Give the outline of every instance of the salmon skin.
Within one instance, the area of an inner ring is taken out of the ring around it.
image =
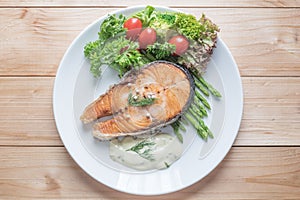
[[[99,119],[93,126],[93,135],[100,140],[108,140],[116,137],[130,135],[136,135],[154,132],[163,127],[176,121],[180,115],[184,113],[191,104],[194,93],[194,82],[192,77],[188,70],[180,66],[170,62],[164,61],[156,61],[146,65],[138,70],[132,70],[125,75],[119,84],[113,85],[108,91],[86,107],[80,118],[83,123],[89,123]],[[106,116],[111,116],[111,119],[100,120]]]

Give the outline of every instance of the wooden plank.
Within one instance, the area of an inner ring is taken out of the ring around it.
[[[54,79],[53,77],[46,78],[18,77],[5,77],[0,79],[0,105],[1,111],[0,118],[3,120],[25,120],[34,119],[45,120],[49,120],[53,119],[52,104],[52,98]]]
[[[300,107],[300,78],[282,78],[248,77],[242,79],[244,92],[244,109],[243,118],[238,136],[234,144],[236,145],[296,145],[300,142],[298,134],[300,129],[300,115],[299,111]]]
[[[242,79],[243,83],[244,97],[244,104],[245,110],[243,115],[243,119],[253,119],[251,120],[269,119],[274,121],[276,120],[281,121],[279,120],[287,121],[291,122],[300,120],[300,115],[299,111],[300,107],[300,77],[281,78],[283,77],[246,77]]]
[[[53,116],[52,105],[52,95],[54,78],[32,78],[20,77],[18,78],[0,78],[0,111],[1,109],[0,125],[1,145],[57,145],[61,146],[62,144],[57,132]]]
[[[244,99],[244,111],[243,118],[239,134],[234,145],[300,145],[300,139],[299,135],[300,125],[300,95],[299,91],[300,85],[300,77],[296,78],[286,77],[243,77]],[[62,145],[56,129],[52,109],[52,96],[54,77],[43,78],[37,77],[1,77],[0,82],[0,145]]]
[[[297,199],[300,195],[300,147],[260,147],[256,148],[246,147],[234,147],[215,170],[202,180],[191,186],[178,192],[166,195],[149,197],[135,196],[115,191],[96,181],[85,173],[70,157],[63,147],[0,147],[0,158],[1,162],[0,173],[0,194],[2,198],[7,199],[101,199],[122,199],[126,200],[157,199],[185,199],[189,200],[200,199],[245,199],[257,199],[261,200],[268,199]]]
[[[212,10],[204,11],[221,29],[220,36],[228,46],[238,65],[242,76],[300,76],[300,34],[300,17],[298,9],[226,9],[225,11],[223,8],[221,14]],[[190,13],[199,16],[199,9],[185,9]]]
[[[238,9],[226,8],[184,8],[183,11],[189,12],[198,16],[203,12],[219,25],[221,29],[220,36],[228,46],[237,62],[242,76],[300,76],[300,17],[298,9],[290,9],[254,8],[248,9],[242,8]],[[14,9],[10,8],[6,9],[2,8],[0,14],[0,75],[8,76],[23,75],[45,75],[54,76],[61,59],[64,53],[71,42],[86,26],[101,16],[118,9],[116,8],[71,8],[67,9],[55,8],[18,8]]]
[[[110,7],[122,7],[140,5],[158,5],[162,6],[183,7],[300,7],[300,0],[283,0],[279,1],[275,0],[258,0],[254,1],[248,0],[242,0],[238,1],[232,0],[225,1],[221,0],[201,1],[188,0],[184,1],[176,0],[169,0],[161,1],[151,0],[129,1],[118,0],[110,1],[106,0],[101,2],[94,0],[83,1],[75,0],[70,1],[60,0],[54,0],[56,1],[48,0],[41,1],[35,0],[17,1],[1,0],[0,3],[1,7],[16,6],[24,6],[28,7],[33,6],[37,7],[46,6],[51,6],[51,7],[55,6],[59,7],[61,6],[66,7],[64,6],[81,7],[86,6],[93,7],[91,6]]]
[[[7,146],[11,145],[28,146],[63,146],[62,142],[57,131],[54,119],[32,119],[4,120],[0,119],[0,146],[3,145]]]
[[[100,16],[104,15],[113,10],[114,9],[102,9],[98,10],[80,9],[25,9],[1,9],[0,18],[0,37],[1,35],[0,46],[0,74],[3,75],[55,75],[57,69],[65,51],[66,51],[71,42],[82,29]],[[90,15],[94,16],[92,18],[86,17]]]

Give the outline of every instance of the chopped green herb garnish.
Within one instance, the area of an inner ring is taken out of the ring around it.
[[[172,124],[171,125],[173,129],[174,133],[180,142],[183,143],[183,137],[181,133],[178,131],[182,128],[179,127],[183,125],[179,124],[179,120],[178,120]]]
[[[166,167],[167,168],[171,167],[170,166],[167,162],[164,162],[164,163]]]
[[[140,96],[134,96],[131,92],[128,97],[128,104],[132,106],[140,107],[144,106],[151,105],[154,103],[157,98],[152,97],[140,98],[138,97]]]
[[[150,153],[152,149],[150,148],[155,145],[155,143],[146,139],[147,140],[144,140],[138,143],[129,149],[125,150],[128,151],[132,151],[136,153],[141,156],[141,157],[151,161],[154,161],[153,155]]]

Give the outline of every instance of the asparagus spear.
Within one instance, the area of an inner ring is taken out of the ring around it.
[[[203,115],[204,116],[208,116],[207,112],[205,108],[199,99],[198,99],[195,95],[193,104],[195,104],[201,112]]]
[[[215,96],[220,98],[221,97],[222,97],[221,93],[217,90],[210,84],[201,76],[196,73],[196,72],[191,70],[191,71],[194,76],[195,81],[195,85],[202,91],[198,85],[201,85],[208,89],[211,94]]]
[[[209,92],[207,88],[200,82],[198,78],[194,76],[194,81],[196,86],[205,96],[209,96]]]
[[[212,138],[214,137],[212,132],[211,131],[206,125],[202,119],[203,117],[208,115],[207,113],[207,109],[209,110],[211,109],[210,105],[207,100],[202,95],[209,96],[210,93],[214,96],[221,98],[222,96],[220,92],[218,91],[201,76],[197,75],[196,73],[192,71],[194,77],[196,89],[195,92],[194,102],[193,102],[188,110],[181,119],[184,121],[182,121],[186,126],[186,121],[190,122],[196,130],[198,135],[206,141],[208,137]],[[179,132],[179,130],[183,130],[185,131],[184,125],[179,122],[179,120],[172,124],[175,134],[180,136],[176,136],[182,141],[182,136]]]
[[[217,90],[210,84],[206,81],[205,80],[204,78],[200,76],[201,77],[197,77],[202,84],[207,88],[208,88],[209,91],[215,96],[221,98],[219,97],[223,97],[222,96],[218,90]]]
[[[216,97],[222,97],[221,93],[205,80],[202,76],[198,75],[197,74],[196,72],[192,71],[191,71],[195,78],[195,85],[202,91],[199,86],[196,85],[201,85],[206,88],[207,88],[210,93]]]
[[[183,116],[181,116],[179,120],[180,120],[180,123],[181,121],[184,125],[188,125],[189,123],[187,119]]]
[[[185,116],[193,126],[196,130],[198,135],[205,140],[207,140],[207,136],[208,136],[206,132],[201,126],[198,122],[193,116],[193,115],[188,112],[187,113],[186,111]]]
[[[184,124],[187,125],[187,121],[191,123],[196,130],[199,136],[205,140],[207,140],[208,136],[212,138],[213,138],[213,134],[212,133],[201,118],[205,116],[207,116],[207,112],[204,106],[202,106],[206,104],[206,107],[210,107],[208,102],[201,96],[200,98],[196,96],[195,95],[194,100],[194,101],[189,108],[187,113],[174,123],[172,125],[175,134],[181,142],[183,140],[181,135],[179,131],[181,130],[185,131]],[[202,95],[198,91],[198,96]]]
[[[195,104],[191,104],[190,109],[193,110],[193,113],[194,111],[196,115],[200,117],[198,118],[202,118],[204,116],[199,107],[198,108]]]
[[[200,124],[207,133],[210,138],[214,138],[213,133],[211,131],[206,125],[202,119],[200,119],[199,122]]]
[[[179,127],[180,130],[186,132],[186,128],[184,126],[181,122],[181,120],[178,120],[174,123],[177,123]]]
[[[195,94],[197,98],[201,101],[206,108],[210,110],[211,108],[209,104],[205,98],[201,95],[199,91],[195,90]]]
[[[177,138],[178,138],[181,143],[183,143],[183,136],[182,135],[179,131],[179,126],[176,122],[177,122],[177,121],[172,124],[171,125]]]
[[[204,139],[208,139],[207,138],[210,134],[211,133],[207,126],[206,126],[204,122],[197,114],[198,113],[193,112],[195,111],[191,109],[189,111],[192,115],[197,121],[200,127],[203,128],[200,130],[204,132],[203,133],[205,137]]]

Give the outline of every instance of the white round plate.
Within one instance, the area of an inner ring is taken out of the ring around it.
[[[219,38],[211,60],[206,73],[204,77],[222,93],[222,98],[218,100],[213,97],[207,98],[212,107],[212,109],[205,121],[214,134],[215,139],[210,139],[206,142],[199,138],[192,127],[188,127],[187,132],[183,133],[184,141],[183,145],[184,151],[182,157],[168,168],[163,170],[137,171],[123,166],[112,161],[109,157],[109,142],[100,142],[93,138],[91,131],[91,126],[87,126],[82,124],[79,118],[85,107],[102,93],[106,91],[110,85],[118,81],[117,73],[109,68],[103,69],[103,74],[99,79],[95,79],[89,71],[90,66],[83,53],[83,48],[88,42],[96,40],[100,25],[107,16],[103,16],[84,30],[81,33],[72,43],[66,52],[60,64],[55,81],[53,99],[53,106],[55,119],[58,131],[63,142],[69,153],[82,169],[98,181],[114,189],[128,193],[142,195],[156,195],[174,192],[187,187],[197,182],[210,173],[223,159],[230,149],[237,135],[242,116],[243,104],[243,97],[242,86],[238,68],[231,54],[223,41]],[[116,12],[117,15],[121,13],[128,16],[144,8],[145,6],[127,8]],[[155,7],[160,10],[177,11],[173,9],[162,7]]]

